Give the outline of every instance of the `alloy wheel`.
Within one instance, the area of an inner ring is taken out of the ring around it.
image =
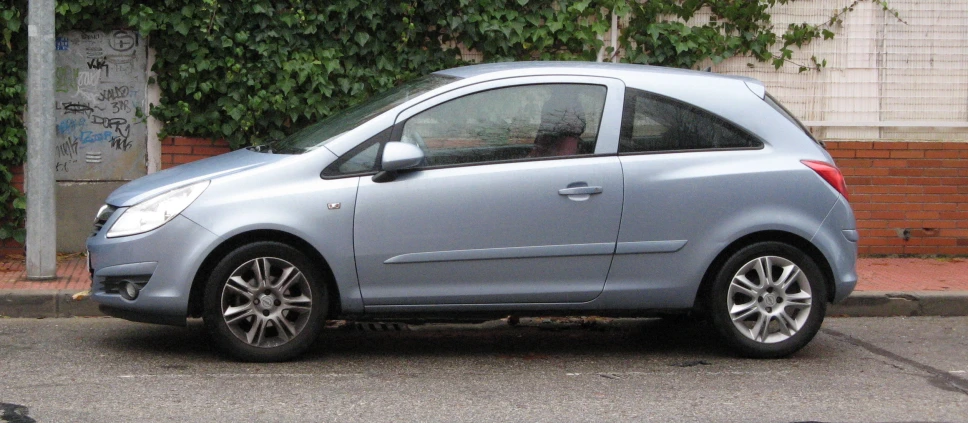
[[[810,314],[813,298],[809,281],[805,273],[790,260],[776,256],[762,256],[749,261],[738,270],[730,282],[726,299],[729,316],[737,330],[746,337],[756,342],[765,343],[777,343],[788,339],[802,329]]]
[[[313,306],[311,284],[302,272],[292,264],[279,258],[261,257],[247,261],[234,270],[225,282],[221,294],[221,313],[226,325],[237,338],[249,345],[257,347],[268,348],[285,344],[298,335],[307,326]]]

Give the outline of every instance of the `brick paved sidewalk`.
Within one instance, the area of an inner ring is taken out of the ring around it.
[[[858,261],[857,269],[859,280],[857,291],[968,291],[968,258],[941,258],[937,259],[909,258],[863,258]]]
[[[895,292],[918,291],[968,291],[968,258],[945,258],[941,259],[919,258],[861,258],[858,262],[859,281],[856,291],[884,291]],[[81,291],[90,287],[90,279],[84,257],[77,255],[59,256],[57,272],[58,279],[53,281],[25,281],[25,260],[16,258],[0,261],[0,290],[74,290]]]
[[[74,290],[81,291],[89,288],[91,283],[85,256],[79,254],[59,255],[57,259],[57,279],[48,281],[26,281],[26,268],[24,258],[7,258],[0,261],[0,290]]]

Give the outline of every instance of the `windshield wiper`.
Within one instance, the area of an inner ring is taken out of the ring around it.
[[[273,143],[270,143],[262,145],[250,146],[246,147],[246,149],[251,151],[258,152],[264,152],[268,154],[272,154],[273,152],[271,146],[269,146]]]

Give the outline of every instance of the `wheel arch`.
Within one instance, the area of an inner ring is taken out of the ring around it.
[[[328,262],[318,250],[302,238],[287,232],[276,230],[263,229],[249,231],[237,234],[224,241],[211,251],[199,267],[192,282],[189,298],[188,313],[189,317],[201,317],[203,312],[203,300],[206,282],[211,272],[228,253],[246,244],[262,241],[271,241],[283,243],[295,248],[304,254],[312,261],[319,264],[319,269],[323,274],[329,296],[329,305],[327,318],[338,315],[341,309],[339,291],[331,268]]]
[[[706,269],[696,295],[692,311],[699,313],[705,313],[710,287],[718,271],[731,256],[744,247],[760,242],[773,241],[787,243],[801,250],[815,262],[823,274],[828,295],[827,301],[830,302],[835,298],[836,288],[832,268],[823,253],[809,241],[793,233],[776,230],[768,230],[751,233],[734,241],[721,251]]]

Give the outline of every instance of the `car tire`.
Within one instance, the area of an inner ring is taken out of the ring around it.
[[[322,330],[328,306],[328,294],[321,274],[302,252],[286,244],[265,241],[247,244],[232,251],[221,260],[211,273],[205,288],[203,318],[206,327],[220,348],[237,359],[254,362],[272,362],[289,360],[308,349]]]
[[[722,339],[740,355],[752,358],[778,358],[787,356],[803,348],[818,332],[825,316],[827,301],[826,282],[822,272],[812,259],[796,247],[780,242],[759,242],[740,249],[727,259],[715,277],[709,297],[709,317]]]

